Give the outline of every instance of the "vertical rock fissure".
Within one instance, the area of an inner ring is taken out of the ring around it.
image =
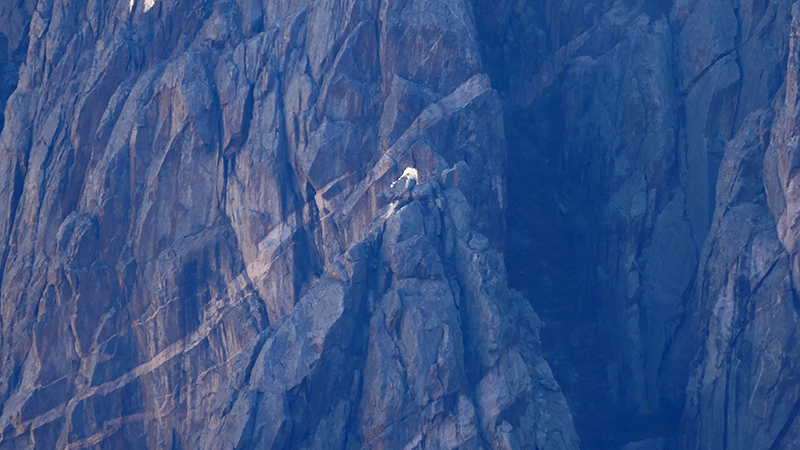
[[[12,239],[12,231],[16,220],[16,216],[20,206],[20,201],[22,194],[27,168],[27,158],[28,152],[24,152],[25,162],[18,162],[14,170],[14,175],[13,190],[10,201],[9,210],[9,222],[7,231],[6,240],[3,244],[4,251],[0,258],[0,295],[2,295],[3,281],[5,273],[5,269],[8,257],[11,250],[10,246]],[[23,163],[21,168],[20,163]]]
[[[800,398],[795,403],[791,410],[785,423],[778,433],[772,445],[769,450],[780,450],[785,447],[780,446],[791,429],[800,414]]]
[[[2,133],[5,123],[4,111],[8,100],[18,84],[20,67],[25,60],[28,48],[30,23],[29,18],[32,9],[36,3],[18,0],[16,6],[8,5],[0,10],[0,133]],[[14,14],[20,14],[23,23],[15,23]]]
[[[482,43],[482,59],[493,64],[486,68],[503,99],[504,127],[508,151],[507,181],[508,203],[506,214],[508,233],[506,256],[509,286],[522,292],[544,323],[541,334],[543,352],[570,406],[583,449],[605,449],[621,438],[628,418],[607,399],[606,373],[612,359],[599,327],[597,305],[593,300],[590,270],[594,256],[590,243],[595,237],[586,224],[597,223],[597,198],[582,198],[583,182],[589,182],[592,168],[587,164],[576,166],[562,151],[564,126],[560,119],[564,116],[556,90],[552,88],[544,94],[537,105],[521,106],[518,99],[525,97],[524,86],[515,80],[515,70],[525,56],[522,35],[532,17],[521,15],[517,29],[512,26],[493,28],[490,15],[479,12],[491,7],[474,0],[476,19]],[[522,55],[509,51],[510,45]]]
[[[674,433],[683,401],[676,388],[666,400],[661,378],[674,377],[669,383],[678,385],[683,372],[669,359],[695,274],[698,243],[689,232],[680,156],[686,145],[687,95],[732,51],[725,49],[695,75],[683,93],[677,88],[681,56],[674,43],[677,26],[666,17],[673,3],[604,6],[586,1],[584,11],[597,10],[580,21],[568,8],[537,21],[545,8],[540,2],[520,2],[513,13],[479,0],[474,0],[483,60],[495,63],[486,69],[504,101],[504,126],[508,148],[507,264],[510,286],[525,293],[544,322],[542,348],[571,407],[583,449],[617,449],[630,442],[653,439],[660,446]],[[714,178],[709,178],[707,195],[713,212]],[[678,270],[665,260],[687,265],[686,270]],[[525,25],[516,29],[517,19]]]

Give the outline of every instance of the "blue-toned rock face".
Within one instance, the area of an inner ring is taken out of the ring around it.
[[[8,0],[0,5],[0,101],[6,108],[0,136],[0,449],[365,449],[606,450],[793,449],[800,445],[797,262],[800,208],[797,174],[800,8],[791,2],[532,0]]]

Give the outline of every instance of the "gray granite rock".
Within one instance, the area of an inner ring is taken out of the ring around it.
[[[797,355],[794,343],[798,322],[796,282],[797,274],[795,239],[790,225],[796,202],[793,194],[792,157],[795,130],[797,86],[796,78],[800,5],[792,7],[791,41],[784,97],[777,100],[774,113],[772,108],[751,114],[726,149],[717,186],[716,209],[709,238],[704,246],[696,288],[698,305],[693,321],[694,335],[700,348],[693,362],[682,423],[681,448],[723,447],[793,449],[798,441],[798,402]]]
[[[503,98],[509,159],[508,244],[506,257],[511,285],[529,292],[538,311],[549,325],[549,355],[574,413],[579,433],[597,448],[613,448],[650,438],[675,436],[687,393],[692,397],[696,353],[707,332],[691,325],[712,294],[701,293],[705,247],[714,246],[736,251],[768,225],[742,225],[744,241],[726,238],[715,224],[720,211],[719,188],[731,174],[723,158],[736,136],[753,127],[745,119],[757,110],[771,110],[783,94],[782,82],[791,79],[796,62],[789,57],[792,1],[740,2],[721,1],[627,2],[566,1],[558,3],[534,1],[473,2],[488,72]],[[778,234],[791,240],[789,201],[783,194],[791,175],[778,176],[791,165],[781,161],[772,134],[759,132],[764,160],[763,193],[775,218]],[[686,424],[720,413],[721,403],[683,415]],[[768,221],[766,209],[748,212],[753,220]],[[793,400],[789,398],[768,408],[792,410]],[[703,427],[703,434],[722,427],[719,423]],[[755,448],[770,448],[772,441],[761,441]]]
[[[503,265],[506,154],[500,100],[483,71],[471,3],[460,1],[213,1],[196,3],[173,0],[77,1],[43,0],[34,5],[0,6],[1,52],[28,42],[16,89],[8,99],[0,143],[0,448],[429,448],[579,448],[572,417],[539,346],[538,320],[524,297],[510,295]],[[440,183],[447,168],[453,171],[453,183]]]
[[[13,0],[0,5],[0,290],[0,448],[534,449],[790,449],[800,442],[796,345],[798,220],[797,134],[800,7],[790,1],[667,0],[363,0]]]

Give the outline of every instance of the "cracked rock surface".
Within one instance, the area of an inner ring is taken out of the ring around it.
[[[502,99],[509,161],[506,262],[511,285],[525,293],[546,325],[542,332],[543,349],[573,413],[582,449],[625,449],[792,448],[798,446],[796,361],[797,277],[793,275],[797,210],[796,159],[797,11],[793,1],[674,0],[662,1],[473,1],[486,70]]]
[[[5,0],[0,2],[0,320],[0,449],[222,449],[779,450],[800,448],[800,261],[800,2],[783,0]]]
[[[255,448],[490,449],[578,449],[571,413],[539,345],[540,320],[522,294],[508,289],[505,265],[506,152],[501,102],[482,66],[472,5],[464,1],[324,1],[45,0],[0,7],[4,54],[24,54],[23,61],[4,59],[19,75],[15,86],[0,84],[7,101],[0,149],[0,448],[231,449]]]

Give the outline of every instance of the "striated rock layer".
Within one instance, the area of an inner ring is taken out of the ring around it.
[[[539,319],[523,296],[507,287],[505,264],[506,153],[501,101],[483,71],[472,6],[463,0],[343,1],[42,0],[0,8],[6,53],[28,48],[13,92],[7,99],[0,151],[0,448],[229,449],[255,448],[494,449],[578,449],[578,441],[567,404],[539,347]]]
[[[0,104],[5,105],[0,148],[0,449],[195,449],[455,449],[787,450],[800,447],[800,386],[797,332],[800,328],[798,146],[800,107],[800,3],[790,0],[37,0],[9,0],[0,5]]]

